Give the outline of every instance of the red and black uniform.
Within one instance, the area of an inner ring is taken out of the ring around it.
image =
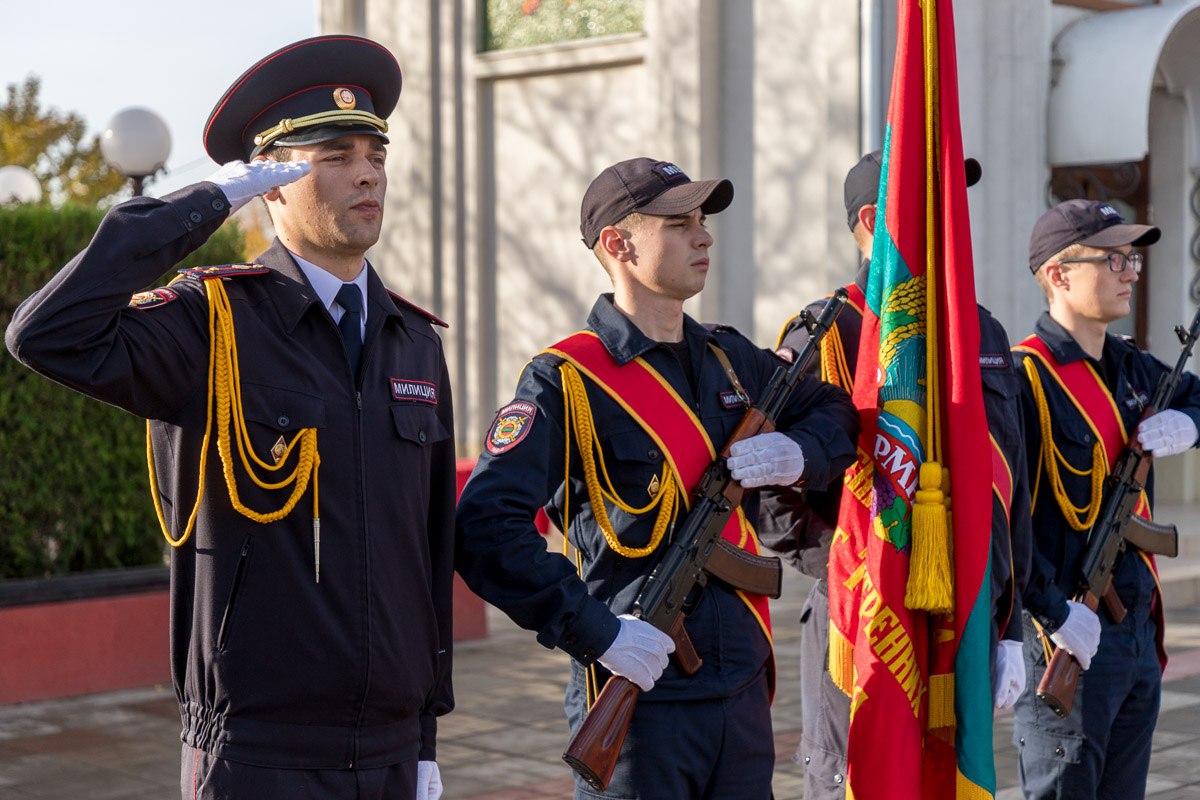
[[[1160,380],[1171,368],[1122,337],[1107,335],[1099,361],[1087,355],[1066,329],[1044,312],[1036,324],[1034,334],[1015,348],[1033,501],[1034,545],[1030,578],[1022,599],[1029,614],[1025,640],[1028,688],[1015,705],[1014,743],[1018,746],[1025,796],[1042,798],[1139,797],[1144,794],[1153,732],[1158,712],[1165,652],[1161,650],[1161,597],[1149,558],[1130,545],[1113,570],[1113,587],[1128,611],[1123,623],[1114,623],[1101,606],[1099,648],[1079,682],[1078,693],[1068,719],[1058,719],[1033,693],[1046,668],[1046,657],[1038,629],[1051,634],[1068,618],[1067,600],[1075,596],[1094,508],[1097,512],[1104,496],[1094,491],[1123,447],[1102,442],[1107,426],[1118,426],[1117,441],[1133,433]],[[1200,427],[1200,377],[1187,372],[1167,406],[1189,415]],[[1154,469],[1147,480],[1145,500],[1153,507]],[[1096,461],[1098,446],[1105,457]]]
[[[514,400],[499,411],[481,457],[459,503],[456,567],[473,590],[536,635],[542,646],[561,648],[574,658],[565,704],[571,728],[578,728],[587,706],[587,671],[614,641],[619,624],[616,615],[630,611],[643,583],[668,546],[669,533],[652,549],[637,558],[621,554],[607,541],[592,504],[578,442],[565,418],[564,357],[547,351],[533,358],[521,373]],[[758,800],[768,794],[774,758],[768,701],[768,668],[772,646],[754,610],[730,587],[713,578],[689,599],[686,629],[704,663],[694,676],[683,675],[672,660],[652,691],[642,696],[607,792],[599,796],[578,779],[575,796],[670,798],[712,796]],[[675,347],[648,338],[604,296],[597,300],[586,325],[620,368],[640,358],[684,401],[718,450],[728,439],[746,411],[712,347],[724,351],[751,400],[759,398],[780,361],[727,326],[705,327],[684,316],[684,343]],[[837,388],[806,379],[793,393],[778,422],[778,429],[800,444],[805,458],[804,481],[823,487],[851,463],[857,419],[848,395]],[[585,378],[583,384],[600,454],[617,494],[628,507],[644,507],[662,488],[665,454],[624,405]],[[647,548],[654,534],[657,512],[633,514],[604,501],[612,532],[622,548]],[[548,551],[533,521],[542,508],[579,554],[579,564]],[[757,492],[749,491],[742,505],[751,524],[757,515]]]
[[[186,745],[246,765],[293,769],[368,770],[434,758],[436,716],[451,710],[452,569],[455,484],[451,396],[442,347],[428,316],[390,295],[369,266],[367,324],[360,377],[356,383],[338,328],[287,251],[277,241],[258,261],[267,269],[224,279],[238,348],[242,405],[252,446],[260,458],[301,429],[316,428],[319,457],[320,582],[315,582],[311,484],[290,514],[268,525],[254,522],[234,510],[213,436],[192,540],[171,552],[171,663]],[[197,495],[208,404],[209,302],[202,279],[184,279],[131,308],[130,295],[155,281],[211,235],[228,215],[224,193],[204,182],[160,199],[137,198],[109,211],[90,245],[16,311],[6,337],[11,353],[37,371],[83,393],[150,419],[159,495],[169,534],[181,536]],[[233,464],[241,500],[252,510],[278,510],[281,498],[249,481],[236,457]]]

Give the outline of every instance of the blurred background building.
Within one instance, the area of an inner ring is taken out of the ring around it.
[[[523,363],[542,347],[581,327],[596,294],[609,288],[604,273],[578,239],[578,207],[586,184],[604,165],[644,154],[676,162],[694,178],[726,176],[736,184],[735,204],[712,222],[716,242],[708,289],[689,308],[696,318],[730,323],[764,346],[772,346],[782,324],[809,301],[852,279],[858,257],[845,225],[842,178],[860,154],[882,144],[895,40],[895,2],[794,0],[388,0],[319,0],[320,31],[362,34],[382,41],[399,55],[406,85],[390,131],[388,226],[372,257],[394,288],[452,322],[447,338],[463,455],[474,455],[496,408],[509,398]],[[1200,258],[1200,0],[1142,3],[1107,0],[960,0],[955,4],[964,150],[983,162],[983,182],[969,191],[978,295],[1018,341],[1028,333],[1045,303],[1027,268],[1027,240],[1034,220],[1054,201],[1079,196],[1110,199],[1131,219],[1161,225],[1165,237],[1150,252],[1127,331],[1170,363],[1179,353],[1172,326],[1191,319]],[[1187,502],[1200,498],[1200,461],[1193,452],[1181,469],[1158,475],[1162,499]]]

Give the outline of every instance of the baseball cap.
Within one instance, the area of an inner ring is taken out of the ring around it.
[[[732,200],[734,191],[731,181],[724,179],[692,181],[677,164],[641,157],[620,162],[605,169],[592,181],[584,195],[581,208],[581,230],[583,243],[589,248],[594,247],[603,228],[615,224],[633,212],[659,216],[672,216],[689,213],[699,207],[705,214],[716,214],[728,207]]]
[[[858,163],[847,172],[844,184],[844,198],[849,228],[853,230],[857,221],[859,210],[866,205],[871,205],[877,202],[881,173],[882,150],[876,150],[862,157]],[[965,158],[964,163],[967,186],[972,186],[980,180],[982,171],[979,162],[973,158]]]
[[[1155,226],[1127,223],[1116,209],[1108,202],[1079,199],[1063,201],[1045,212],[1034,225],[1029,244],[1029,264],[1031,272],[1036,273],[1042,264],[1070,245],[1079,244],[1100,248],[1114,248],[1126,245],[1143,246],[1154,244],[1161,236],[1161,230]]]

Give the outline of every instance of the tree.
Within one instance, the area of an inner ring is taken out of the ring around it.
[[[22,85],[10,84],[6,87],[6,96],[0,108],[0,164],[22,166],[31,170],[41,183],[44,195],[58,203],[70,201],[88,205],[104,205],[125,185],[125,178],[106,163],[100,151],[98,134],[86,141],[86,122],[75,113],[64,113],[52,108],[43,110],[39,103],[40,79],[30,74]]]

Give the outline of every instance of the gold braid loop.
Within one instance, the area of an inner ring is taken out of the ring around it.
[[[1089,469],[1083,470],[1077,469],[1068,462],[1055,443],[1052,436],[1050,413],[1039,371],[1031,358],[1026,358],[1023,363],[1030,382],[1035,404],[1037,408],[1041,439],[1040,459],[1044,462],[1044,470],[1055,498],[1067,522],[1075,531],[1090,531],[1100,511],[1104,479],[1108,471],[1102,447],[1099,441],[1094,444],[1092,463]],[[1060,464],[1075,476],[1090,476],[1090,498],[1088,504],[1082,507],[1076,507],[1071,500],[1063,484],[1060,472]],[[1040,471],[1032,493],[1031,507],[1036,507],[1041,478]]]
[[[216,407],[217,447],[232,506],[242,515],[259,524],[267,524],[286,517],[293,509],[307,488],[310,477],[313,483],[313,518],[319,519],[318,471],[320,462],[316,428],[304,428],[297,432],[275,464],[265,463],[253,450],[243,410],[236,339],[231,308],[222,280],[218,278],[204,281],[209,303],[208,323],[210,342],[208,381],[209,401],[207,406],[205,431],[201,447],[197,496],[183,534],[178,539],[172,538],[165,520],[158,493],[149,420],[147,424],[147,458],[152,497],[162,533],[172,547],[181,547],[192,534],[204,491],[207,458],[213,425],[213,408]],[[240,498],[233,466],[230,425],[236,426],[236,444],[243,469],[260,488],[271,490],[292,487],[291,495],[280,509],[270,512],[258,512],[246,506]],[[286,478],[270,484],[258,476],[253,465],[273,473],[287,466],[293,450],[297,451],[296,466]]]
[[[665,458],[659,489],[646,506],[639,508],[632,507],[619,497],[608,473],[595,429],[584,383],[577,369],[567,361],[561,365],[565,411],[564,417],[567,428],[567,456],[569,468],[570,437],[573,432],[579,450],[589,499],[597,525],[610,549],[626,558],[641,558],[653,553],[661,542],[669,525],[675,517],[677,508],[677,480]],[[658,513],[648,544],[640,548],[626,546],[619,541],[606,510],[605,501],[634,516],[646,513],[658,506]],[[598,472],[596,465],[598,459],[600,468]],[[603,475],[604,486],[599,480]],[[564,526],[568,523],[564,514]]]

